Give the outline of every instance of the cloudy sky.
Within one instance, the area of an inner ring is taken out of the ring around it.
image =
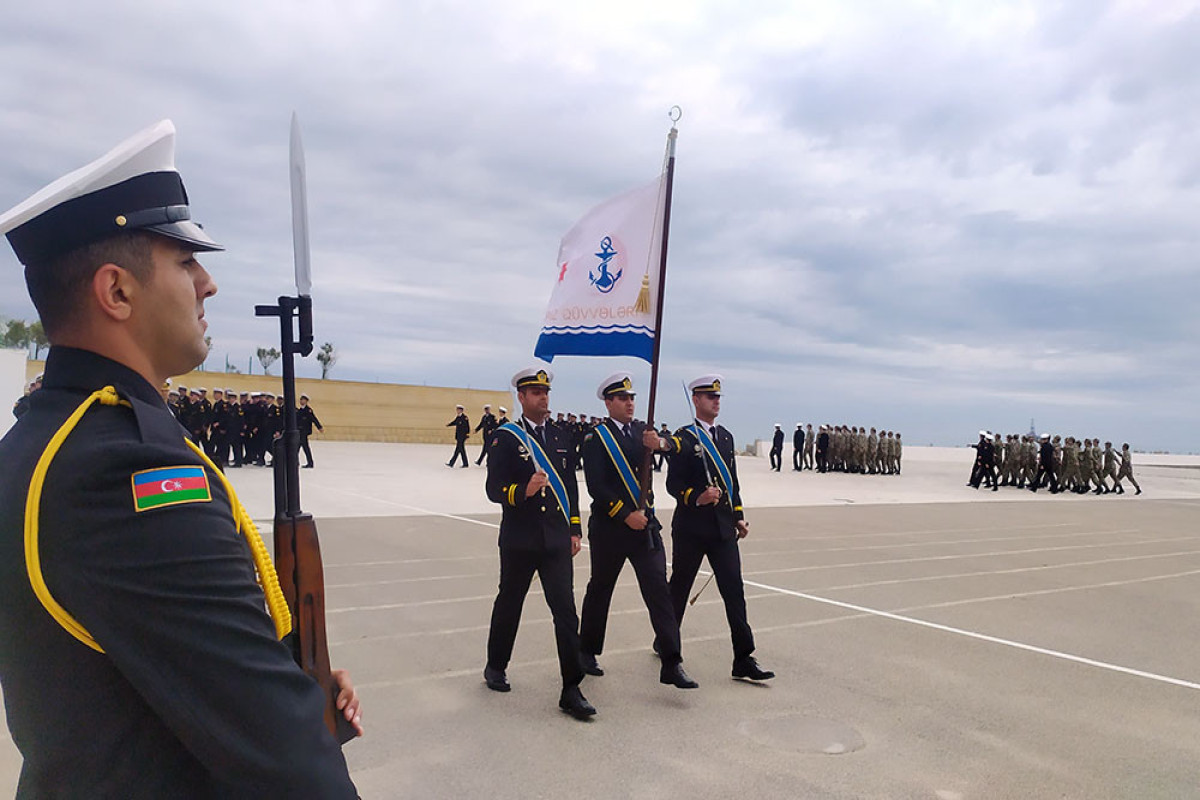
[[[106,3],[22,3],[6,9],[0,61],[0,206],[5,208],[159,118],[172,118],[179,130],[177,159],[197,218],[229,251],[205,258],[221,289],[208,306],[214,363],[241,367],[277,332],[251,308],[293,289],[286,152],[290,114],[299,112],[307,147],[317,342],[332,341],[341,354],[333,378],[504,389],[516,368],[528,363],[554,279],[559,238],[588,208],[659,173],[672,104],[682,106],[667,288],[659,417],[678,423],[686,413],[680,379],[711,370],[726,375],[725,420],[741,441],[769,434],[773,422],[840,422],[900,430],[909,444],[966,444],[980,427],[1017,432],[1030,428],[1129,442],[1136,448],[1200,452],[1195,416],[1200,394],[1200,8],[1195,2],[681,2],[274,2],[153,3],[112,0]],[[629,367],[644,386],[649,370],[638,360],[558,358],[554,408],[599,412],[594,385],[610,371]],[[33,319],[18,263],[7,247],[0,254],[0,316]],[[320,374],[310,358],[300,374]]]

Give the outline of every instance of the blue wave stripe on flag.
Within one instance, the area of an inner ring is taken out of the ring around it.
[[[534,356],[551,363],[557,355],[602,356],[632,356],[651,362],[654,340],[652,336],[642,333],[615,332],[611,333],[542,333],[537,340]]]
[[[653,337],[653,330],[647,326],[613,325],[609,326],[543,326],[542,333],[582,333],[589,334],[630,333],[641,334]]]

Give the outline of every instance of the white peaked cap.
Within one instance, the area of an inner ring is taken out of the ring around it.
[[[604,400],[609,396],[621,393],[625,393],[631,395],[636,395],[632,383],[632,377],[630,373],[625,371],[619,371],[609,376],[602,381],[597,388],[596,395],[598,399]]]
[[[133,135],[96,160],[56,180],[0,216],[0,233],[6,234],[22,263],[45,261],[83,245],[126,231],[145,230],[183,241],[201,252],[224,249],[191,220],[184,186],[174,164],[175,128],[171,120],[163,120]]]

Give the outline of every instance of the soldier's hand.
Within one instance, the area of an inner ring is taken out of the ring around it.
[[[347,721],[351,723],[355,730],[358,737],[362,737],[365,733],[362,724],[362,714],[360,702],[347,671],[342,669],[331,670],[331,675],[339,690],[336,700],[336,706],[344,715]]]
[[[525,493],[527,498],[532,496],[548,485],[549,481],[546,473],[537,470],[530,479]]]
[[[580,552],[581,548],[581,536],[571,536],[571,554],[573,558]]]
[[[743,520],[739,520],[736,524],[737,530],[737,539],[744,539],[749,534],[749,525],[747,521]]]
[[[653,429],[647,428],[643,433],[643,446],[652,451],[659,451],[662,447],[662,441]]]
[[[709,486],[702,493],[697,500],[697,506],[710,505],[715,505],[721,499],[721,490],[715,486]]]
[[[625,519],[625,524],[634,530],[641,530],[645,529],[648,523],[647,517],[643,511],[637,510],[629,514]]]

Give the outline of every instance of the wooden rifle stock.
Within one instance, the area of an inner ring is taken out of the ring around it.
[[[305,513],[290,517],[286,512],[276,515],[274,526],[276,565],[282,591],[292,614],[293,630],[289,638],[293,656],[300,667],[317,681],[325,696],[325,723],[339,743],[343,744],[356,736],[354,728],[335,706],[339,688],[333,680],[326,637],[323,570],[316,526],[312,515]]]

